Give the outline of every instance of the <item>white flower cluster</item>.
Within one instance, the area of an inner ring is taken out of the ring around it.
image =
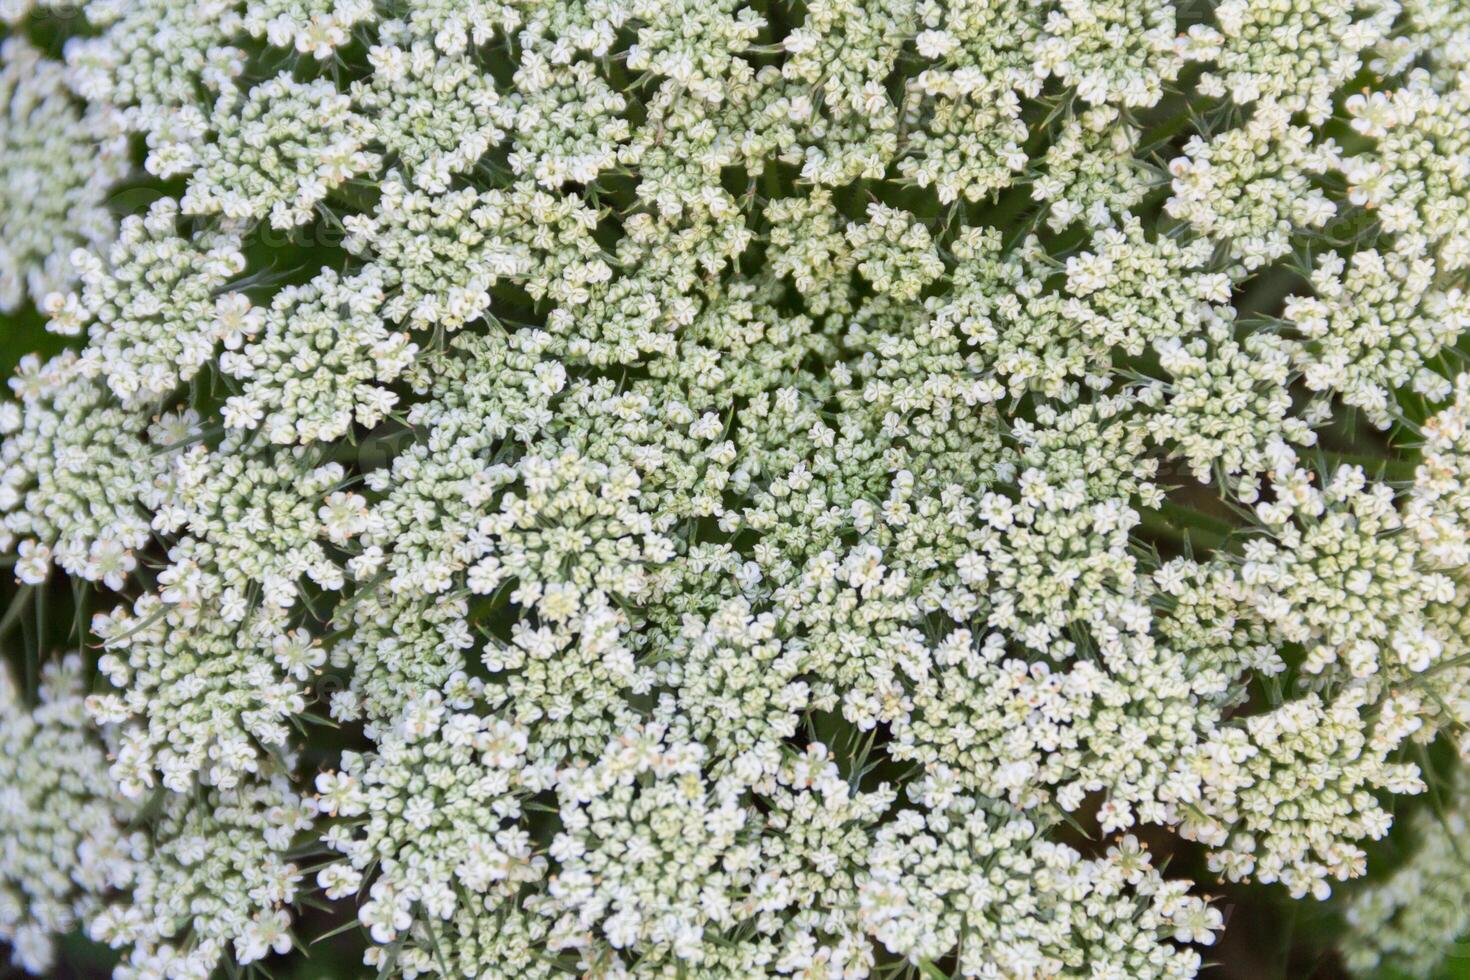
[[[299,951],[322,923],[383,976],[584,977],[1193,977],[1224,921],[1204,883],[1166,875],[1143,842],[1171,832],[1221,881],[1281,882],[1283,898],[1321,897],[1366,872],[1367,843],[1391,832],[1393,797],[1430,788],[1410,752],[1470,753],[1470,373],[1459,371],[1470,323],[1470,21],[1450,0],[1227,0],[1209,7],[1161,0],[473,0],[89,0],[76,21],[46,20],[50,4],[0,0],[0,309],[35,303],[62,354],[23,359],[0,417],[0,546],[16,577],[0,639],[37,688],[0,678],[0,934],[25,970],[49,970],[55,936],[79,929],[119,950],[118,978],[182,980]],[[1395,917],[1404,884],[1352,913],[1364,930]],[[1360,966],[1399,940],[1354,945]]]
[[[1363,52],[1386,41],[1400,8],[1396,0],[1336,0],[1312,5],[1271,3],[1254,0],[1225,0],[1214,10],[1214,24],[1193,24],[1188,34],[1188,57],[1208,63],[1214,70],[1204,73],[1199,82],[1200,94],[1216,97],[1227,95],[1237,104],[1245,107],[1262,100],[1277,101],[1292,113],[1302,113],[1311,124],[1320,124],[1331,115],[1333,96],[1361,70]]]
[[[352,110],[352,99],[325,78],[302,84],[285,73],[252,88],[240,99],[222,95],[210,120],[211,138],[200,148],[198,165],[180,202],[185,214],[218,214],[237,220],[268,218],[273,227],[284,228],[305,223],[328,194],[352,176],[377,169],[378,155],[363,150],[367,127]]]
[[[1344,953],[1348,967],[1361,976],[1370,976],[1387,965],[1404,976],[1427,978],[1438,975],[1446,961],[1464,956],[1463,938],[1470,933],[1470,868],[1466,848],[1470,846],[1470,827],[1461,802],[1438,814],[1431,809],[1421,810],[1410,823],[1417,846],[1386,880],[1370,884],[1354,894],[1344,916],[1354,931]]]
[[[123,899],[109,903],[88,924],[90,938],[129,951],[114,973],[129,980],[160,976],[203,980],[212,974],[228,949],[237,963],[247,964],[292,948],[290,909],[298,894],[304,874],[286,855],[298,835],[311,830],[316,803],[295,793],[284,775],[262,773],[257,781],[233,790],[207,789],[197,794],[169,794],[152,823],[152,847],[145,859],[137,863],[134,880]]]
[[[965,977],[1062,975],[1192,977],[1199,967],[1198,953],[1160,941],[1166,937],[1208,943],[1222,924],[1220,911],[1185,893],[1184,883],[1163,881],[1134,836],[1125,836],[1100,859],[1084,859],[1072,847],[1043,840],[1030,820],[998,814],[942,785],[948,772],[940,768],[917,795],[925,810],[904,809],[874,837],[870,874],[859,891],[859,916],[887,948],[919,963],[934,962],[960,944],[959,969]]]
[[[46,667],[35,709],[29,708],[8,669],[0,677],[0,771],[0,849],[4,870],[0,872],[0,938],[12,946],[15,963],[33,974],[44,974],[54,966],[53,936],[70,932],[99,914],[102,898],[112,889],[128,887],[148,850],[147,834],[127,826],[137,815],[136,808],[116,798],[107,775],[103,745],[88,728],[81,695],[83,680],[81,658],[73,655]]]
[[[71,251],[78,246],[103,247],[113,235],[115,223],[105,203],[111,187],[128,173],[127,145],[118,114],[103,104],[81,105],[69,93],[65,65],[47,58],[19,35],[0,42],[0,103],[5,109],[0,131],[0,239],[0,310],[13,312],[27,296],[37,302],[74,281],[75,275],[69,264]]]
[[[344,437],[355,423],[368,429],[378,424],[396,404],[397,396],[388,387],[412,361],[418,349],[405,333],[388,330],[377,315],[383,301],[383,287],[372,274],[345,279],[328,268],[304,287],[286,287],[274,296],[270,312],[262,317],[235,293],[242,310],[234,314],[242,322],[258,322],[260,334],[243,343],[237,334],[225,338],[226,350],[218,359],[222,373],[243,383],[241,393],[227,398],[221,414],[228,429],[248,431],[259,428],[271,442],[280,444],[326,442]]]

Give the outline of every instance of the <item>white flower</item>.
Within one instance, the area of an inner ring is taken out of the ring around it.
[[[1394,797],[1427,789],[1416,755],[1470,754],[1470,377],[1453,373],[1470,321],[1470,23],[1450,0],[1226,0],[1197,12],[1150,0],[810,0],[794,12],[733,0],[149,0],[86,0],[77,19],[50,19],[58,0],[0,0],[0,307],[43,316],[61,354],[22,358],[0,413],[0,542],[18,578],[9,659],[40,666],[36,691],[0,680],[0,936],[26,970],[51,971],[52,937],[80,929],[120,950],[119,976],[193,978],[279,956],[296,969],[296,915],[317,888],[366,929],[370,967],[405,976],[641,975],[866,977],[937,965],[960,976],[1194,977],[1224,920],[1189,877],[1165,878],[1131,828],[1200,842],[1211,879],[1279,883],[1283,901],[1320,897],[1367,872],[1368,842],[1393,833]],[[1355,900],[1348,956],[1368,969],[1407,943],[1465,930],[1463,874],[1443,840],[1377,898]],[[1439,888],[1434,922],[1405,925],[1399,909],[1422,880]],[[1065,813],[1111,838],[1087,854],[1070,847]],[[120,185],[136,145],[150,180]]]

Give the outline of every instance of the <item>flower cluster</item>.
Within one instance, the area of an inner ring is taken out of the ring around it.
[[[1388,964],[1408,977],[1433,977],[1447,959],[1463,954],[1461,943],[1470,930],[1470,871],[1465,848],[1470,845],[1470,826],[1460,803],[1447,812],[1420,811],[1411,824],[1419,845],[1387,880],[1368,885],[1353,895],[1345,916],[1353,931],[1345,952],[1349,968],[1365,976]]]
[[[77,246],[102,247],[113,237],[115,222],[106,205],[110,187],[128,174],[127,145],[118,113],[104,104],[81,107],[69,95],[65,66],[44,56],[20,35],[0,41],[0,106],[5,107],[0,133],[0,170],[5,176],[0,185],[0,310],[14,311],[28,295],[35,302],[75,281],[70,254]]]
[[[12,946],[15,962],[30,973],[45,974],[54,964],[53,937],[71,931],[100,914],[104,897],[113,889],[128,888],[150,852],[146,833],[128,828],[138,809],[117,798],[107,774],[104,745],[88,727],[81,694],[83,680],[81,658],[72,655],[46,668],[34,710],[23,703],[21,689],[8,670],[0,676],[0,765],[3,769],[4,789],[0,791],[0,848],[5,868],[0,874],[0,938]]]
[[[1419,753],[1470,754],[1470,346],[1470,21],[1450,0],[802,0],[793,4],[713,0],[89,0],[74,20],[48,19],[50,3],[0,0],[0,310],[35,307],[55,356],[22,359],[0,418],[0,551],[15,571],[1,623],[0,931],[23,969],[50,970],[55,936],[80,930],[118,950],[118,978],[196,978],[299,951],[321,923],[382,976],[523,977],[1193,977],[1225,919],[1206,882],[1169,874],[1147,844],[1171,834],[1220,882],[1280,883],[1283,899],[1323,898],[1366,871],[1370,843],[1391,833],[1395,797],[1431,788]],[[1410,926],[1396,910],[1422,879],[1452,907],[1464,883],[1432,841],[1423,862],[1351,906],[1362,936],[1350,956],[1369,967],[1415,929],[1449,934],[1461,919]]]

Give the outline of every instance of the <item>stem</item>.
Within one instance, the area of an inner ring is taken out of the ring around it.
[[[1139,528],[1156,535],[1178,541],[1187,541],[1208,550],[1217,550],[1224,546],[1231,530],[1230,526],[1224,522],[1194,510],[1165,500],[1157,511],[1145,509],[1139,512],[1141,517]]]

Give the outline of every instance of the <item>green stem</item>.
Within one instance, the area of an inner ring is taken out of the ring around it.
[[[1150,533],[1177,541],[1188,541],[1194,545],[1210,550],[1216,550],[1224,546],[1231,529],[1228,524],[1205,514],[1166,500],[1158,510],[1144,509],[1140,511],[1140,529]]]

